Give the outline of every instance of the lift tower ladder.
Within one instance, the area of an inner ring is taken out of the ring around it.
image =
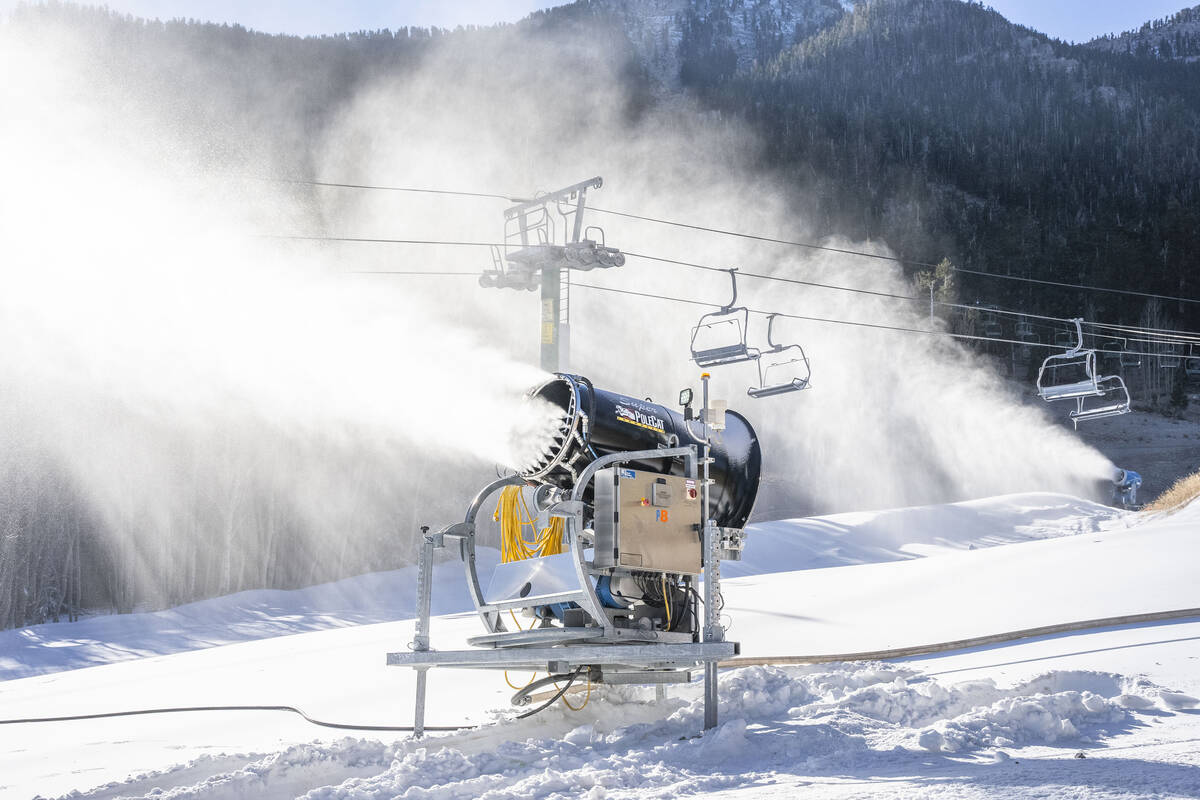
[[[584,226],[587,190],[602,188],[603,178],[594,178],[548,193],[542,193],[505,210],[504,246],[493,248],[491,269],[485,269],[479,283],[484,287],[540,290],[540,367],[547,372],[558,372],[567,369],[569,358],[569,271],[623,266],[626,257],[617,249],[606,246],[603,230],[596,226]]]

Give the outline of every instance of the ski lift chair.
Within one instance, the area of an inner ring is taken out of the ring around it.
[[[1192,356],[1185,360],[1185,370],[1188,378],[1193,378],[1200,377],[1200,357]]]
[[[1105,391],[1101,389],[1096,371],[1096,351],[1083,349],[1082,319],[1074,319],[1077,338],[1073,347],[1065,352],[1053,354],[1045,359],[1038,372],[1037,385],[1039,397],[1049,402],[1078,399],[1103,395]],[[1060,340],[1056,334],[1056,343]]]
[[[690,346],[693,361],[701,368],[740,363],[759,359],[760,351],[747,343],[749,320],[749,308],[736,306],[737,292],[735,268],[729,271],[732,284],[733,296],[729,304],[722,307],[717,311],[704,314],[693,329]]]
[[[1029,321],[1022,318],[1015,323],[1014,330],[1014,335],[1016,339],[1022,343],[1017,348],[1020,358],[1024,360],[1029,360],[1032,356],[1032,349],[1034,344],[1040,344],[1040,338],[1034,331],[1033,324]]]
[[[1027,320],[1021,319],[1015,325],[1014,332],[1017,339],[1023,342],[1034,343],[1039,343],[1040,339],[1034,331],[1033,324]]]
[[[1181,356],[1182,349],[1176,344],[1170,344],[1165,346],[1159,359],[1159,366],[1163,369],[1173,370],[1178,369],[1182,361]]]
[[[1003,337],[1003,329],[999,318],[994,312],[986,311],[981,321],[981,331],[983,336],[987,338],[998,339]]]
[[[1114,375],[1099,378],[1096,385],[1102,394],[1092,397],[1089,404],[1089,397],[1078,397],[1076,409],[1070,413],[1070,417],[1077,429],[1079,422],[1106,418],[1130,413],[1131,398],[1122,377]]]
[[[803,348],[798,344],[783,345],[774,343],[772,334],[773,322],[777,314],[768,315],[767,342],[769,349],[762,351],[758,359],[759,380],[757,386],[748,388],[747,393],[754,398],[764,398],[810,388],[811,366]],[[802,371],[802,376],[798,374],[785,381],[768,381],[774,370],[776,376],[793,367],[798,371]],[[776,360],[768,364],[764,364],[764,356],[783,354],[793,350],[797,352],[787,357]]]
[[[1126,349],[1124,349],[1120,357],[1120,364],[1123,369],[1134,368],[1140,367],[1142,363],[1141,359],[1141,355],[1136,352],[1131,352]]]
[[[1128,344],[1126,340],[1119,338],[1114,338],[1099,341],[1098,354],[1099,362],[1104,366],[1106,370],[1110,367],[1119,368],[1121,356],[1127,348]]]

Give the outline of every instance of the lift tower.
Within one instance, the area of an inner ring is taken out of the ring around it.
[[[569,302],[570,270],[589,271],[596,268],[620,267],[626,259],[618,249],[606,246],[603,230],[596,226],[583,226],[587,190],[602,188],[602,178],[595,177],[550,193],[542,193],[505,210],[504,244],[492,248],[493,268],[484,270],[479,282],[482,287],[541,290],[540,367],[552,373],[567,370],[569,359]]]

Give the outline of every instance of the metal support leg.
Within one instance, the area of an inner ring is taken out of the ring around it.
[[[703,642],[715,642],[723,640],[723,633],[719,625],[719,611],[716,607],[719,590],[718,533],[709,515],[711,447],[709,443],[711,414],[709,392],[709,373],[703,373],[701,377],[702,387],[704,444],[701,451],[702,525],[702,536],[705,606]],[[716,661],[705,662],[704,675],[704,730],[710,730],[718,725],[718,690]]]
[[[423,737],[425,728],[425,708],[427,688],[428,668],[417,668],[413,732],[414,739]]]
[[[719,602],[720,594],[719,584],[720,576],[717,558],[717,549],[719,545],[719,532],[710,520],[704,530],[703,546],[704,550],[704,577],[705,613],[703,637],[704,642],[720,642],[724,637],[720,622]],[[718,723],[718,668],[716,662],[705,662],[704,673],[704,729],[708,730],[716,727]]]
[[[421,526],[422,542],[418,563],[417,588],[417,621],[416,632],[410,648],[414,651],[422,652],[430,650],[430,627],[433,549],[441,544],[434,539],[441,539],[440,535],[429,535],[429,526]],[[425,710],[428,668],[417,670],[413,733],[415,738],[423,737],[425,724]]]

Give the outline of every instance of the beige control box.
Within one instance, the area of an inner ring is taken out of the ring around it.
[[[617,467],[597,471],[594,482],[595,534],[594,566],[599,567],[618,567],[657,572],[699,574],[702,570],[702,549],[700,536],[701,506],[698,480]]]

